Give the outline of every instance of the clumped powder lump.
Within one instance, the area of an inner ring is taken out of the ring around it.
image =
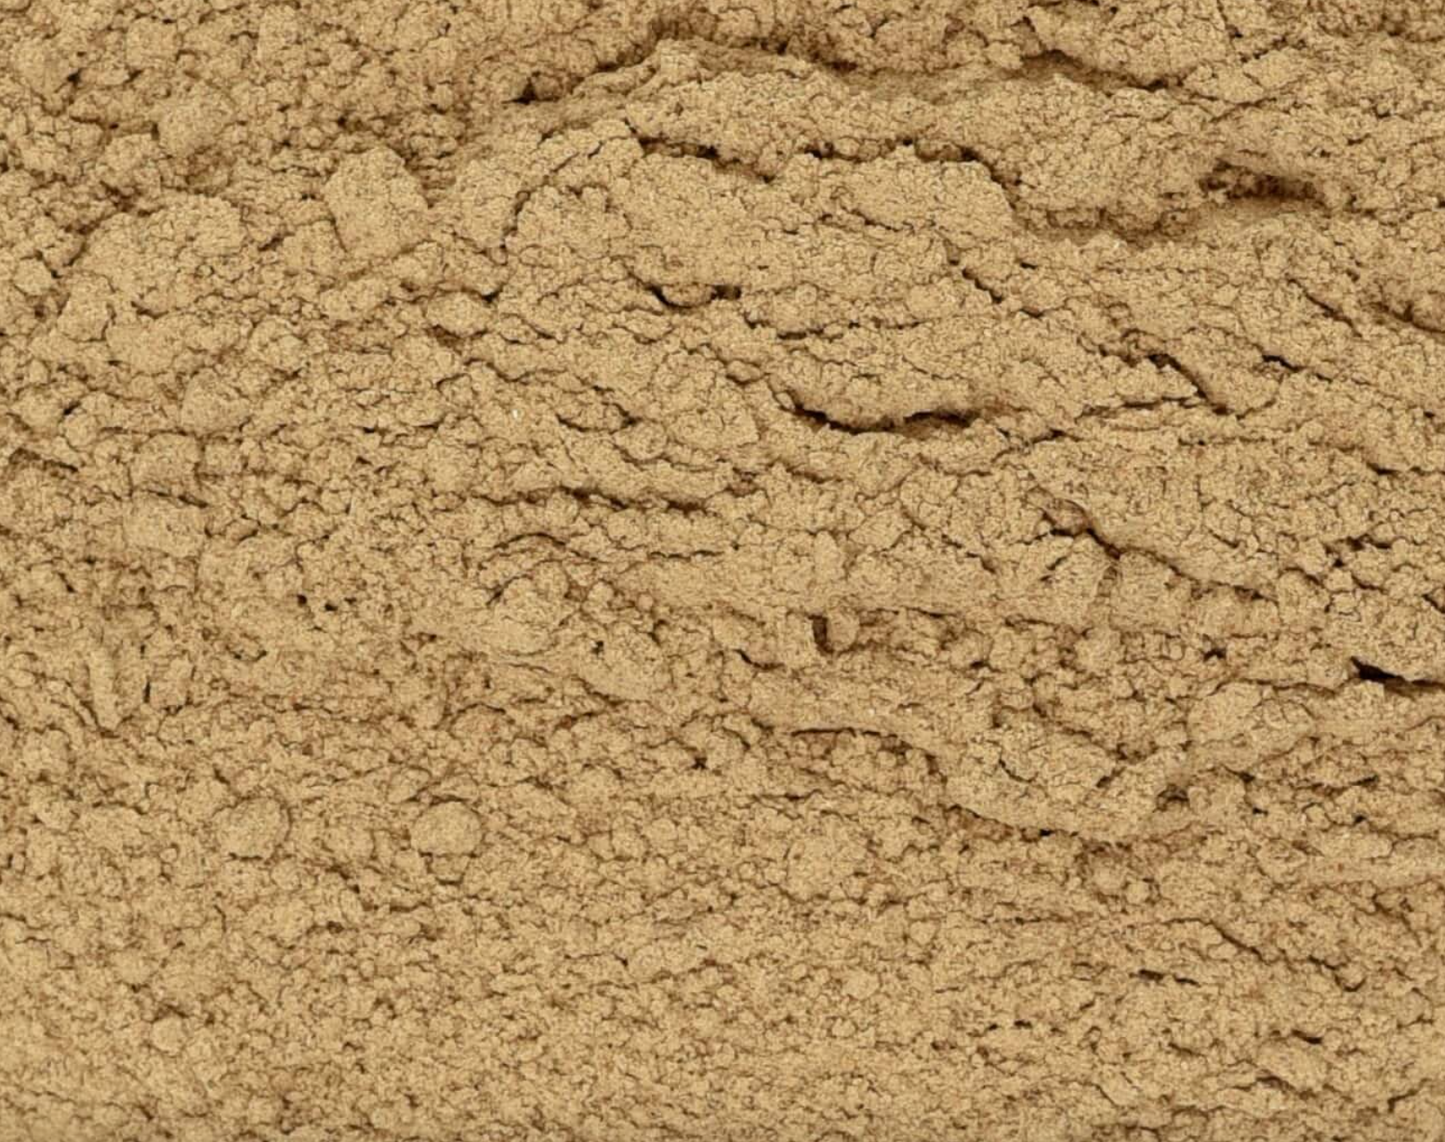
[[[0,0],[0,1142],[439,1142],[575,1140],[1428,1141],[1445,1132],[1445,270],[1445,8],[1402,0],[452,0]]]

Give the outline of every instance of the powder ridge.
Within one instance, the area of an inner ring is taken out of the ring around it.
[[[1445,849],[1445,385],[1445,82],[1442,6],[1393,0],[982,0],[549,0],[545,1],[0,0],[0,1141],[549,1139],[1424,1140],[1445,1137]]]

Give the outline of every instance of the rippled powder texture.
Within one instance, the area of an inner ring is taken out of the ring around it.
[[[625,1142],[629,1141],[1430,1142],[1445,1130],[1445,344],[1445,13],[1408,0],[512,0],[0,0],[0,1142]]]

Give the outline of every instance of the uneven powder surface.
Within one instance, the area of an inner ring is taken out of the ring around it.
[[[1445,7],[1426,0],[453,0],[0,0],[0,1142],[446,1140],[1436,1140],[1445,1130],[1445,431]]]

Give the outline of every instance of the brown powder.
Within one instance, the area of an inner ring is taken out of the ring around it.
[[[1432,1140],[1445,1129],[1445,622],[1445,8],[1407,0],[984,0],[467,0],[0,0],[0,1140],[945,1139]]]

